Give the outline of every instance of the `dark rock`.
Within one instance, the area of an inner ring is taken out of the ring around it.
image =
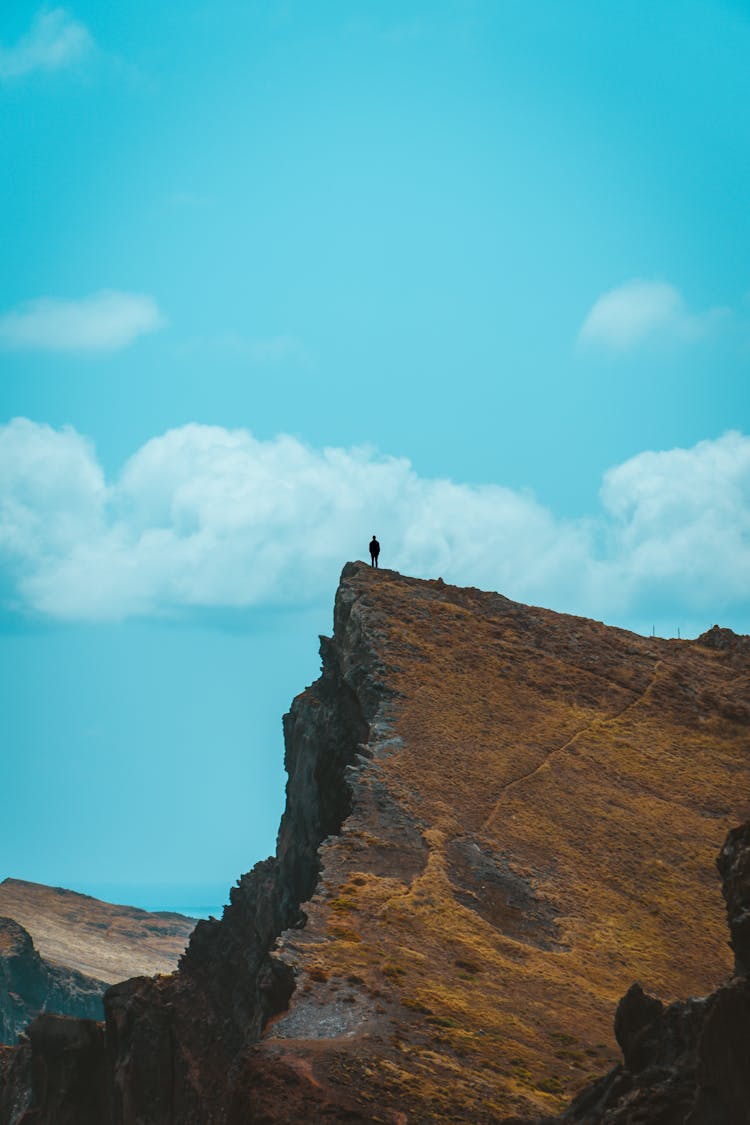
[[[714,1001],[707,1008],[698,1054],[695,1079],[696,1089],[695,1105],[689,1120],[690,1125],[710,1125],[714,1122],[725,1122],[729,1125],[743,1125],[750,1120],[750,991],[747,980],[731,982],[715,994]]]
[[[614,1026],[615,1036],[624,1056],[625,1064],[629,1069],[636,1071],[640,1069],[637,1048],[638,1041],[643,1038],[644,1033],[663,1012],[663,1005],[658,999],[648,996],[638,983],[634,983],[619,1003],[615,1015]]]
[[[0,917],[0,1043],[11,1044],[38,1013],[49,1012],[100,1020],[103,1016],[102,997],[107,985],[74,970],[50,964],[39,955],[28,932],[14,919]]]
[[[750,968],[750,822],[731,830],[717,859],[717,866],[722,878],[722,888],[726,904],[731,937],[730,945],[735,955],[735,972],[740,975],[747,975]]]
[[[0,1121],[9,1125],[16,1125],[23,1120],[24,1115],[29,1108],[32,1096],[32,1067],[31,1046],[27,1038],[23,1037],[18,1046],[13,1048],[0,1046]]]
[[[110,1125],[110,1104],[105,1071],[105,1043],[103,1025],[89,1020],[42,1014],[31,1024],[28,1031],[32,1060],[32,1104],[34,1109],[22,1118],[23,1125],[45,1120],[58,1125]]]
[[[735,652],[746,653],[750,652],[750,636],[737,634],[733,630],[715,625],[695,639],[695,643],[723,652]]]

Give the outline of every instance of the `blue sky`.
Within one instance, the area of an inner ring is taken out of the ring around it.
[[[747,207],[750,160],[750,5],[737,3],[298,2],[41,6],[16,0],[0,12],[0,246],[0,581],[5,738],[0,780],[6,812],[0,834],[5,874],[153,900],[190,889],[210,896],[271,850],[283,794],[280,712],[317,671],[316,632],[327,631],[338,570],[378,532],[386,566],[500,590],[510,596],[664,635],[693,635],[717,621],[750,632],[750,218]]]

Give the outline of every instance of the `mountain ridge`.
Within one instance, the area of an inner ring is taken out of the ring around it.
[[[123,982],[105,994],[106,1028],[96,1035],[73,1022],[31,1025],[29,1046],[3,1060],[6,1104],[33,1106],[37,1125],[61,1120],[66,1104],[78,1125],[110,1125],[305,1120],[406,1122],[531,1120],[560,1111],[577,1089],[603,1074],[617,1060],[610,1022],[618,998],[638,976],[668,999],[714,988],[729,972],[722,907],[709,867],[729,828],[747,814],[749,664],[743,639],[712,631],[697,641],[667,641],[513,602],[501,596],[349,563],[343,569],[335,604],[333,638],[321,638],[322,675],[295,700],[285,720],[287,799],[275,855],[240,878],[221,921],[198,922],[177,975]],[[81,1064],[101,1099],[87,1117],[75,1097]],[[54,1089],[29,1090],[28,1074],[33,1061],[58,1075]]]

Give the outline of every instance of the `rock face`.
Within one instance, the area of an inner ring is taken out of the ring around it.
[[[577,1098],[569,1111],[557,1120],[574,1125],[635,1125],[640,1122],[664,1125],[745,1125],[750,1119],[750,988],[747,953],[748,909],[750,905],[750,821],[730,832],[718,858],[735,958],[735,976],[707,997],[673,1003],[666,1008],[659,1000],[647,996],[638,984],[634,984],[620,1001],[615,1018],[615,1032],[623,1054],[623,1063]]]
[[[614,1003],[635,977],[649,981],[666,998],[712,990],[730,969],[721,906],[708,866],[730,826],[744,817],[748,777],[750,658],[724,631],[704,643],[647,638],[481,593],[348,563],[336,597],[333,639],[321,639],[322,677],[296,699],[285,719],[287,802],[275,854],[239,880],[221,922],[199,922],[176,975],[126,981],[105,994],[106,1029],[32,1024],[29,1043],[1,1059],[0,1123],[43,1125],[244,1125],[248,1122],[512,1122],[558,1113],[577,1089],[604,1073],[615,1059],[610,1029]],[[663,1009],[635,992],[619,1016],[618,1031],[631,1052]]]
[[[50,964],[40,957],[28,932],[13,919],[0,917],[0,1043],[13,1044],[32,1019],[41,1012],[50,1011],[93,1019],[103,1019],[102,996],[107,987],[106,983],[88,977],[74,970]]]
[[[750,823],[746,823],[730,832],[717,860],[717,865],[723,881],[723,894],[725,899],[731,938],[730,944],[735,956],[735,974],[741,976],[750,975]]]

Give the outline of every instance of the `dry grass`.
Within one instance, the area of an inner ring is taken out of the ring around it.
[[[420,826],[428,848],[426,867],[410,884],[373,874],[366,862],[368,844],[377,845],[384,829],[376,817],[352,822],[325,850],[325,877],[298,953],[301,970],[310,969],[309,996],[353,975],[375,1010],[390,1013],[389,1048],[372,1052],[359,1040],[356,1051],[369,1059],[363,1088],[387,1089],[392,1100],[417,1103],[437,1120],[458,1100],[478,1122],[506,1114],[555,1110],[618,1056],[611,1031],[615,1003],[635,978],[666,999],[707,992],[730,970],[725,917],[713,860],[729,827],[747,816],[749,726],[742,710],[750,668],[693,643],[647,639],[584,620],[520,606],[488,594],[406,579],[364,567],[350,580],[359,593],[363,621],[376,640],[389,686],[399,693],[393,729],[404,741],[380,763],[379,778]],[[497,888],[486,873],[494,864],[501,875]],[[465,886],[476,858],[476,885]]]

